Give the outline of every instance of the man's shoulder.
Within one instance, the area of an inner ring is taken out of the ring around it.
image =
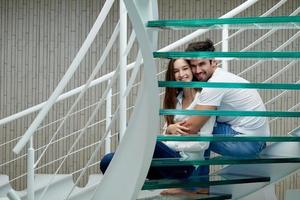
[[[217,68],[214,73],[210,80],[208,81],[213,82],[250,82],[245,79],[237,75],[227,71],[221,68]]]

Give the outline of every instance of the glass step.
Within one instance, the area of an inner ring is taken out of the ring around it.
[[[222,200],[231,199],[232,195],[228,194],[198,194],[196,195],[192,195],[188,196],[182,195],[158,195],[150,197],[143,198],[137,199],[140,200]]]
[[[238,110],[240,111],[224,110],[187,110],[167,109],[160,109],[159,112],[160,115],[179,115],[198,116],[247,116],[266,117],[300,117],[300,112],[296,112],[276,111],[244,111]]]
[[[215,157],[201,160],[187,157],[185,158],[165,158],[157,159],[157,158],[152,160],[151,166],[156,167],[161,166],[159,167],[168,166],[178,166],[199,165],[217,165],[238,164],[256,164],[277,163],[300,163],[300,157],[284,156],[279,156],[261,155],[257,155],[259,156],[245,157],[239,157],[219,156]]]
[[[172,52],[153,52],[153,57],[156,58],[183,58],[187,59],[206,58],[224,58],[228,59],[228,58],[232,59],[236,58],[249,59],[282,59],[293,59],[300,58],[300,52],[295,51],[279,52],[278,51],[274,52],[261,51],[229,52],[216,52],[200,51],[194,52],[196,51],[184,52],[178,51],[174,51]]]
[[[300,142],[300,137],[298,136],[294,136],[288,135],[290,136],[229,136],[218,134],[218,136],[201,136],[197,135],[183,136],[162,135],[157,136],[157,141],[205,141],[209,142],[224,141],[232,141],[241,142],[256,141],[275,142]]]
[[[161,189],[168,188],[183,188],[204,187],[216,185],[240,184],[245,183],[264,182],[268,182],[270,181],[270,177],[255,176],[246,175],[226,174],[212,174],[214,175],[202,176],[194,176],[190,177],[187,179],[170,179],[150,180],[146,180],[142,189],[145,190]]]
[[[254,29],[274,29],[272,28],[281,29],[300,29],[300,16],[274,16],[272,17],[254,17],[232,18],[218,18],[190,19],[179,19],[157,20],[147,22],[147,27],[154,27],[171,29],[194,28],[220,29],[222,29],[224,25],[228,25],[228,29],[233,29],[245,28]]]
[[[294,84],[284,83],[280,84],[276,83],[239,83],[219,82],[205,82],[195,81],[189,82],[169,81],[158,81],[159,88],[160,87],[181,88],[203,88],[201,87],[209,88],[237,88],[258,89],[275,89],[296,90],[300,90],[300,84]]]

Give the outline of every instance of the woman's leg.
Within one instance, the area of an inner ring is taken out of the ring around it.
[[[110,154],[106,154],[102,159],[100,162],[100,169],[103,174],[104,174],[113,157],[114,153],[108,153]]]
[[[150,168],[148,172],[147,178],[152,179],[171,178],[186,178],[191,174],[195,167],[191,166],[172,166],[170,167],[150,167]],[[157,142],[155,148],[153,156],[153,158],[158,158],[156,159],[163,158],[181,158],[180,154],[177,152],[169,148],[168,146],[161,142]]]
[[[191,174],[195,167],[191,166],[173,166],[171,167],[150,167],[147,177],[149,179],[174,178],[186,178]],[[168,146],[161,142],[157,142],[155,148],[153,156],[153,158],[181,158],[180,154],[177,152],[169,148]],[[100,162],[100,169],[104,175],[107,168],[113,157],[114,153],[110,153],[106,155],[105,155]]]

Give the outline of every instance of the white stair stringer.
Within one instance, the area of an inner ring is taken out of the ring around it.
[[[91,199],[95,190],[100,182],[103,175],[92,175],[89,177],[89,181],[88,183],[85,187],[81,188],[76,188],[72,194],[68,199],[69,200],[86,200]],[[156,190],[143,190],[139,192],[138,199],[142,199],[152,197],[156,197],[160,195],[160,192],[164,189],[160,189]]]
[[[98,186],[92,199],[95,200],[101,199],[106,200],[132,200],[137,198],[140,190],[142,187],[151,163],[151,159],[153,154],[157,135],[159,128],[159,117],[158,113],[159,107],[159,90],[157,85],[156,70],[156,66],[152,54],[153,50],[153,45],[158,41],[154,39],[154,32],[152,36],[145,29],[144,23],[151,19],[157,19],[157,2],[153,0],[125,0],[124,2],[128,11],[129,18],[130,18],[143,56],[144,66],[142,70],[142,79],[136,103],[127,128],[114,156],[103,177],[101,182]],[[140,16],[139,11],[143,14]],[[143,21],[141,16],[144,17]]]
[[[91,199],[93,195],[94,192],[101,181],[103,175],[102,174],[100,175],[92,174],[94,175],[90,175],[89,178],[87,185],[84,187],[76,187],[72,194],[68,199],[71,200],[84,200]]]
[[[232,165],[228,166],[220,170],[219,173],[230,174],[237,174],[259,176],[270,177],[270,182],[266,183],[253,183],[243,184],[229,185],[211,186],[209,191],[214,192],[232,194],[232,199],[239,199],[255,192],[261,191],[268,187],[269,185],[277,182],[289,175],[296,172],[300,169],[300,163],[276,163],[272,164],[254,164]],[[278,142],[267,146],[265,150],[261,154],[265,155],[276,156],[289,156],[300,157],[300,143],[296,142]]]
[[[10,189],[12,189],[10,184],[9,181],[9,177],[6,175],[0,175],[0,199],[3,198],[7,197],[6,196],[6,195]]]
[[[63,199],[62,197],[66,196],[68,191],[71,189],[74,184],[73,180],[72,175],[66,174],[58,174],[60,175],[56,175],[51,185],[50,185],[46,194],[43,198],[43,200],[59,199]],[[41,195],[44,189],[48,185],[49,181],[54,175],[52,174],[36,174],[35,177],[35,199],[39,199],[40,195]],[[23,200],[27,200],[27,190],[24,190],[20,191],[13,191],[19,198]]]

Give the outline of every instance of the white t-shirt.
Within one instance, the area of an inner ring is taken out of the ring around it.
[[[206,105],[217,106],[219,110],[254,111],[265,111],[266,109],[264,104],[257,90],[253,89],[226,88],[225,88],[203,88],[198,98],[197,105]],[[231,125],[232,129],[243,134],[248,135],[259,135],[263,136],[270,135],[270,132],[268,123],[268,119],[264,117],[222,116],[217,116],[217,122],[221,122],[226,123]],[[220,68],[217,68],[208,82],[222,82],[245,83],[249,83],[248,81],[236,75],[226,71]]]
[[[208,148],[209,144],[209,142],[186,142],[166,141],[168,142],[164,142],[167,146],[176,151],[180,152],[181,156],[185,157],[187,156],[190,158],[194,158],[194,159],[203,157],[203,155],[204,151]],[[208,120],[198,133],[200,135],[207,136],[211,136],[215,122],[215,117],[213,116]],[[182,91],[179,95],[178,93],[177,100],[176,109],[182,109],[183,92]],[[190,116],[182,115],[175,115],[174,118],[174,122],[176,123],[188,118]],[[191,110],[189,109],[193,109],[196,104],[197,100],[199,97],[199,92],[197,92],[193,101],[186,109]],[[165,127],[166,129],[166,125],[165,123]]]

